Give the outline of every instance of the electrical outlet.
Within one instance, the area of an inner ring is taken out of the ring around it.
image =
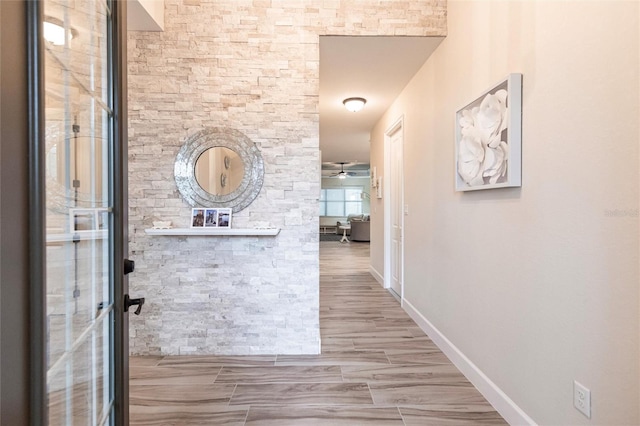
[[[588,418],[591,418],[591,401],[590,390],[578,382],[574,380],[574,406]]]

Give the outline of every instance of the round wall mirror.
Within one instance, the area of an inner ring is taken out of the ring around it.
[[[236,130],[224,128],[211,128],[199,132],[188,138],[177,155],[174,170],[177,187],[183,197],[191,206],[212,207],[229,207],[238,212],[248,206],[257,196],[262,186],[264,177],[264,166],[260,152],[252,141],[242,133]]]
[[[218,146],[210,148],[203,152],[197,160],[195,166],[195,174],[198,184],[208,193],[219,196],[228,195],[239,188],[244,176],[244,166],[241,158],[238,153],[228,148]]]

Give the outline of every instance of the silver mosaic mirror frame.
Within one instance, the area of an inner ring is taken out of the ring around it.
[[[223,207],[232,208],[235,213],[245,208],[258,196],[264,181],[264,165],[261,153],[253,142],[245,135],[239,131],[233,129],[216,127],[203,130],[189,137],[177,154],[174,169],[175,180],[179,191],[188,204],[195,207]],[[225,147],[234,151],[238,154],[243,163],[244,169],[244,175],[242,181],[236,190],[226,195],[214,195],[204,190],[197,181],[195,175],[195,168],[196,162],[202,153],[213,147]]]

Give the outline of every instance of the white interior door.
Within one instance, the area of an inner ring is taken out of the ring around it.
[[[390,262],[391,290],[394,292],[402,299],[403,277],[403,172],[403,132],[400,126],[390,137],[390,212],[391,232],[390,239],[391,245]]]

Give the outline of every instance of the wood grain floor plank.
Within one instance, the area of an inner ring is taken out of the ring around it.
[[[337,338],[327,337],[322,339],[321,345],[322,345],[321,351],[324,353],[328,352],[345,351],[351,351],[355,350],[352,339],[346,338]]]
[[[279,355],[276,361],[276,365],[351,365],[355,364],[359,365],[374,364],[389,364],[389,361],[384,351],[380,350],[372,350],[350,351],[347,350],[343,351],[328,351],[318,355]]]
[[[400,337],[352,337],[354,345],[356,350],[394,349],[413,350],[438,350],[437,346],[427,337]]]
[[[190,385],[130,385],[130,406],[162,406],[167,405],[178,406],[208,404],[228,404],[232,394],[236,386],[235,384],[216,384],[204,385],[195,383]]]
[[[397,408],[393,407],[368,407],[327,405],[325,406],[299,406],[288,407],[286,411],[276,407],[251,407],[247,419],[246,425],[265,426],[352,426],[356,425],[379,426],[404,426],[403,420]]]
[[[218,374],[222,367],[194,367],[174,366],[170,367],[150,366],[138,366],[130,368],[130,385],[172,385],[209,384],[213,384]]]
[[[431,406],[416,408],[399,407],[406,426],[505,426],[509,424],[488,404],[480,405],[467,405],[461,406],[455,404],[451,404],[444,406]]]
[[[385,319],[374,320],[374,323],[377,328],[381,328],[400,327],[406,328],[417,327],[414,321],[410,318],[383,318]]]
[[[385,352],[391,364],[403,365],[404,364],[445,364],[452,365],[450,360],[438,349],[418,350],[387,349]]]
[[[227,426],[243,426],[246,420],[249,408],[240,406],[236,407],[230,407],[211,404],[197,404],[199,405],[180,406],[170,405],[149,407],[147,406],[132,406],[130,409],[130,424],[138,426],[167,426],[171,425],[180,426],[222,425]]]
[[[140,366],[157,366],[164,356],[129,356],[129,362],[130,368],[134,368]]]
[[[341,330],[337,328],[333,328],[324,331],[329,334],[334,338],[340,337],[345,338],[352,338],[364,339],[368,338],[372,339],[393,338],[414,338],[413,334],[408,329],[404,328],[370,330]]]
[[[331,329],[336,329],[355,330],[372,331],[376,329],[375,321],[366,318],[350,319],[341,318],[339,319],[335,319],[324,317],[321,313],[321,323],[320,325],[321,331],[326,331],[331,335]]]
[[[408,332],[414,337],[425,337],[427,336],[424,331],[417,326],[413,326],[415,327],[407,327]]]
[[[247,366],[274,365],[276,357],[275,355],[259,355],[237,356],[222,356],[208,355],[206,356],[165,356],[158,364],[158,366],[170,366],[193,367],[221,367],[226,365]]]
[[[341,367],[343,379],[348,382],[401,382],[403,383],[416,382],[424,384],[469,384],[466,378],[459,371],[456,367],[450,364],[440,364],[422,365],[417,364],[413,365],[387,365],[365,366],[359,365],[353,366],[345,366]]]
[[[371,405],[373,401],[367,384],[363,383],[290,383],[288,384],[258,384],[254,385],[238,384],[230,400],[229,405],[291,405],[308,404],[331,405],[355,405],[360,404]]]
[[[415,405],[442,404],[458,404],[462,403],[473,404],[478,404],[486,402],[483,396],[469,383],[464,384],[454,383],[449,384],[429,383],[403,382],[384,383],[372,382],[368,384],[376,405],[394,405],[398,406]]]
[[[245,384],[268,383],[300,383],[309,382],[314,383],[337,382],[342,382],[341,370],[339,366],[277,366],[243,367],[229,366],[231,367],[223,367],[220,373],[216,379],[215,383],[230,383]]]

